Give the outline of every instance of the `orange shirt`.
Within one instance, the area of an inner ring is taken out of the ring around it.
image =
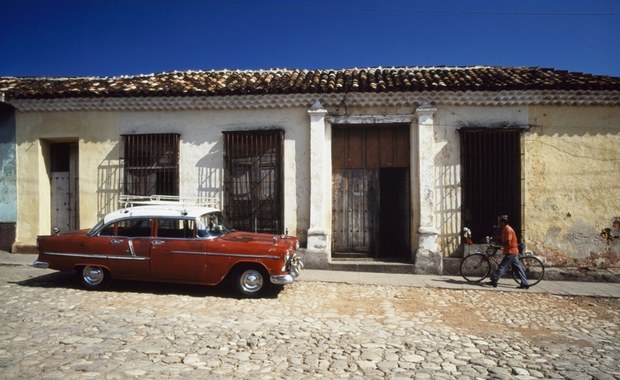
[[[519,254],[518,245],[516,234],[512,228],[508,225],[506,225],[502,232],[501,236],[502,240],[503,252],[505,254]]]

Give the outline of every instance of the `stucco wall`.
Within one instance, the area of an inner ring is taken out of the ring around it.
[[[529,120],[533,128],[525,137],[525,157],[524,172],[526,180],[525,193],[524,236],[529,246],[553,265],[575,265],[593,267],[618,266],[618,254],[620,246],[618,241],[609,245],[598,235],[603,228],[612,227],[612,218],[620,216],[620,107],[531,107]]]
[[[463,107],[438,105],[434,116],[433,153],[435,168],[434,224],[439,232],[438,242],[443,256],[453,255],[460,247],[461,211],[460,144],[457,129],[465,127],[532,126],[532,130],[524,133],[523,237],[530,248],[545,258],[550,265],[573,265],[577,259],[592,265],[617,265],[618,242],[609,246],[597,235],[602,228],[611,227],[611,219],[620,215],[620,109],[612,107]],[[49,144],[55,142],[79,142],[79,227],[91,227],[104,214],[118,207],[117,199],[121,169],[119,161],[119,136],[123,134],[164,133],[179,133],[181,137],[180,162],[180,195],[222,197],[223,165],[223,131],[233,131],[277,128],[285,131],[284,154],[284,227],[304,240],[310,221],[310,138],[308,109],[302,108],[283,109],[152,112],[16,112],[17,200],[17,242],[27,245],[35,243],[37,234],[50,234]],[[412,114],[415,110],[406,108],[384,109],[348,109],[349,114]],[[329,127],[326,136],[326,154],[330,154]],[[414,199],[412,218],[420,217]],[[325,226],[331,226],[331,213],[327,210]],[[417,142],[413,137],[411,151],[415,155]],[[330,110],[330,115],[339,115],[339,110]]]
[[[31,246],[36,243],[36,235],[51,233],[50,194],[50,161],[49,144],[60,142],[78,142],[79,156],[79,227],[86,228],[95,224],[98,214],[104,206],[98,202],[100,193],[110,189],[101,186],[118,168],[118,129],[116,125],[116,114],[101,112],[32,112],[26,113],[16,112],[17,127],[16,133],[17,159],[17,207],[18,221],[16,235],[16,247]],[[111,165],[114,169],[108,170]]]
[[[436,227],[439,231],[438,242],[443,256],[449,256],[457,254],[461,243],[460,235],[462,226],[461,217],[461,189],[460,140],[458,129],[469,127],[504,127],[508,125],[516,127],[523,127],[528,125],[528,110],[524,107],[447,107],[438,106],[435,118],[435,134],[434,138],[435,150],[435,203]],[[490,226],[496,221],[489,221]]]
[[[289,233],[304,237],[309,223],[309,187],[307,183],[310,165],[308,159],[309,121],[306,109],[283,109],[277,110],[194,111],[167,113],[159,112],[123,113],[119,124],[120,134],[149,133],[181,133],[180,168],[181,183],[180,188],[180,196],[202,196],[223,198],[223,132],[264,129],[281,129],[285,131],[284,152],[284,228],[288,228]]]
[[[530,130],[524,133],[523,182],[523,237],[528,247],[543,257],[550,266],[575,265],[593,267],[619,266],[620,240],[615,240],[609,244],[599,236],[602,229],[612,227],[612,219],[620,216],[620,125],[620,109],[616,107],[440,107],[435,116],[435,136],[436,224],[439,231],[439,244],[444,256],[452,255],[459,247],[461,222],[460,146],[457,128],[469,126],[491,127],[503,125],[530,126]]]
[[[13,108],[4,104],[0,104],[0,223],[10,222],[14,223],[17,217],[16,210],[16,167],[15,136],[15,120]]]
[[[52,227],[50,221],[49,143],[78,141],[79,147],[79,228],[90,228],[104,214],[118,207],[117,198],[119,188],[121,168],[119,164],[119,136],[123,134],[162,133],[179,133],[181,137],[180,158],[180,196],[213,196],[222,198],[223,164],[223,131],[266,129],[281,129],[285,130],[284,155],[284,210],[285,226],[291,234],[305,235],[309,221],[309,187],[306,182],[309,177],[308,146],[309,134],[308,127],[309,121],[306,109],[287,109],[278,111],[266,110],[143,112],[40,112],[18,113],[17,117],[18,129],[16,138],[19,163],[17,168],[18,188],[17,206],[18,222],[16,242],[18,246],[34,245],[38,234],[49,234]]]

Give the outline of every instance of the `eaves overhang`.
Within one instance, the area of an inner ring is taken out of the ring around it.
[[[437,91],[373,93],[291,94],[175,97],[116,97],[82,98],[26,99],[8,99],[4,101],[14,106],[18,111],[25,112],[95,111],[174,111],[197,110],[264,109],[310,107],[318,98],[325,107],[335,107],[345,104],[349,107],[364,107],[387,106],[393,107],[414,106],[424,103],[433,103],[439,106],[524,106],[547,105],[570,106],[613,106],[620,105],[620,91],[586,91],[529,90],[527,91],[475,91],[455,92]]]

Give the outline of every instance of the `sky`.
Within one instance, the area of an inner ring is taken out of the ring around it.
[[[374,67],[429,66],[516,66],[543,67],[602,75],[620,76],[620,0],[264,0],[0,0],[0,76],[45,76],[49,77],[138,75],[172,71],[237,69],[250,70],[283,68],[294,69],[333,69]]]

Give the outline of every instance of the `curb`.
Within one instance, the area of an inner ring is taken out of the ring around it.
[[[458,275],[429,275],[405,273],[386,273],[367,271],[353,271],[304,269],[298,281],[303,282],[315,282],[395,286],[426,288],[435,288],[459,290],[479,290],[509,292],[513,291],[524,292],[516,288],[511,280],[503,279],[498,288],[491,288],[480,283],[469,283],[465,281]],[[584,276],[578,276],[579,282],[571,275],[558,271],[557,278],[554,273],[551,278],[546,274],[555,272],[551,269],[545,273],[545,279],[540,283],[526,291],[530,293],[545,293],[564,296],[580,296],[614,298],[620,298],[620,283],[600,280],[606,276],[589,277],[599,279],[599,281],[584,281]],[[30,266],[37,259],[37,254],[11,254],[0,250],[0,266]],[[614,279],[618,279],[618,274],[614,274]]]

